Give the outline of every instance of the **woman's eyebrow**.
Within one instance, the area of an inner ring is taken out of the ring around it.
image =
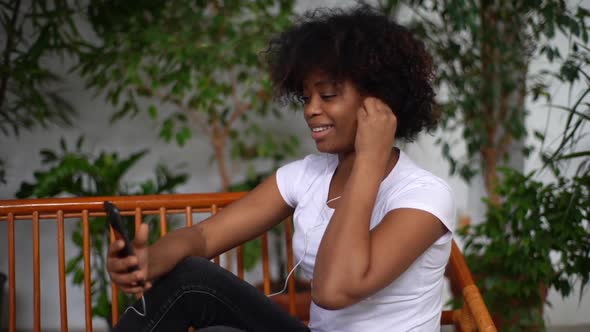
[[[341,85],[341,81],[332,79],[324,79],[316,81],[312,84],[314,88],[321,88],[325,87],[332,88],[337,88]],[[305,89],[306,86],[304,83],[304,87],[302,91],[303,92],[305,92],[306,88]]]
[[[321,80],[314,82],[314,84],[313,85],[317,87],[317,86],[328,85],[338,85],[338,81],[336,80],[328,79],[330,80]]]

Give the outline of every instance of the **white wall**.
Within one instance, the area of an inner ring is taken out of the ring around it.
[[[132,120],[123,120],[112,125],[107,122],[112,109],[100,96],[93,99],[93,94],[83,88],[84,84],[77,76],[68,75],[64,87],[65,95],[81,113],[75,128],[33,132],[18,138],[3,138],[0,148],[0,153],[7,161],[8,184],[0,187],[0,199],[11,199],[22,181],[32,181],[32,172],[40,167],[39,148],[58,148],[59,138],[64,136],[72,145],[80,134],[86,135],[86,147],[91,151],[98,152],[102,150],[117,151],[123,156],[144,148],[150,148],[151,152],[128,176],[127,181],[140,181],[151,175],[156,162],[164,161],[168,164],[185,163],[189,166],[183,169],[191,174],[190,182],[180,188],[180,192],[201,192],[216,191],[221,187],[215,166],[208,161],[212,152],[207,141],[202,138],[193,139],[183,148],[164,143],[158,139],[153,123],[143,114]],[[477,180],[469,186],[458,179],[449,177],[447,163],[443,160],[432,136],[422,136],[418,141],[405,147],[409,155],[422,166],[448,181],[455,193],[459,213],[468,215],[475,219],[480,218],[482,205],[479,200],[483,192],[482,180]],[[41,222],[41,266],[43,273],[41,300],[42,304],[42,327],[49,328],[59,328],[59,315],[56,252],[57,246],[55,223]],[[31,327],[32,307],[32,244],[30,223],[17,222],[17,284],[17,327],[25,329]],[[590,296],[586,293],[581,302],[574,298],[563,300],[551,291],[548,299],[554,305],[545,312],[549,325],[590,324]],[[301,155],[315,151],[300,113],[286,112],[284,122],[271,124],[278,130],[298,132],[302,138]],[[80,288],[69,286],[67,290],[69,296],[68,301],[69,322],[71,328],[84,328],[83,292]],[[0,222],[0,271],[7,271],[6,224]],[[531,127],[545,126],[546,110],[539,105],[530,105],[535,108],[528,122]],[[299,0],[298,10],[321,6],[348,4],[352,1],[308,1]],[[561,118],[554,112],[548,128],[552,135],[560,135]],[[2,317],[3,325],[7,322],[7,299],[5,294]],[[531,159],[526,165],[526,170],[538,167],[538,160]],[[73,245],[68,242],[65,256],[71,256],[75,254]],[[66,223],[67,229],[72,229],[72,223]],[[97,320],[95,327],[102,326]]]

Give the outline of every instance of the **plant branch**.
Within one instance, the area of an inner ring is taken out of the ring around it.
[[[150,88],[143,85],[136,85],[136,89],[145,92],[158,98],[162,101],[171,103],[177,107],[183,112],[187,114],[199,127],[206,135],[210,135],[210,132],[202,118],[197,115],[199,111],[190,108],[183,104],[182,100],[173,97],[168,94],[165,94],[158,90],[154,90]]]
[[[6,69],[7,73],[3,76],[0,82],[0,109],[4,104],[8,83],[8,70],[10,63],[10,57],[13,46],[13,39],[15,31],[14,28],[17,22],[19,12],[20,12],[21,0],[16,0],[13,12],[9,22],[6,28],[6,34],[7,32],[5,48],[3,55],[3,65]]]
[[[219,121],[217,117],[213,116],[211,125],[212,129],[210,139],[213,145],[218,165],[218,169],[222,180],[222,191],[228,191],[231,183],[230,177],[227,171],[227,167],[224,154],[225,148],[226,136],[224,135],[224,131],[219,125]]]
[[[508,146],[511,144],[514,137],[509,130],[505,130],[502,136],[499,141],[498,146],[499,156],[503,157],[507,154]],[[527,88],[525,79],[519,79],[519,86],[516,104],[519,108],[524,108]],[[526,77],[528,70],[528,65],[525,64],[523,68],[522,77]],[[499,123],[505,124],[507,120],[505,113],[500,119]],[[507,108],[503,111],[507,114]]]
[[[232,79],[232,95],[231,95],[234,106],[235,111],[231,115],[229,119],[224,127],[223,134],[225,137],[229,136],[229,132],[233,124],[246,110],[250,108],[250,104],[246,103],[242,103],[237,97],[236,93],[237,89],[237,83],[234,76]]]
[[[484,102],[482,111],[488,119],[493,119],[495,105],[493,96],[487,95],[493,92],[496,76],[492,66],[497,60],[497,50],[493,48],[489,39],[494,21],[492,17],[492,10],[489,4],[486,6],[482,4],[479,11],[481,23],[481,63],[482,79],[483,85],[481,89],[484,95],[482,97]],[[485,187],[491,201],[495,204],[499,204],[500,200],[494,189],[497,182],[497,170],[496,165],[498,155],[493,142],[495,141],[497,132],[497,123],[494,121],[487,121],[484,125],[487,137],[486,141],[480,150],[480,154],[482,162]]]

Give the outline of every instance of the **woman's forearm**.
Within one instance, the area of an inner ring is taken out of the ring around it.
[[[355,284],[362,282],[363,278],[370,266],[370,221],[379,186],[383,177],[384,169],[379,167],[373,162],[357,159],[345,187],[340,201],[323,236],[317,255],[313,281],[314,287],[319,297],[324,292],[330,297],[344,289],[354,289]]]
[[[185,258],[191,256],[206,256],[206,249],[205,238],[198,224],[193,226],[181,228],[167,234],[161,238],[155,243],[148,248],[148,280],[153,280],[165,274],[171,270],[181,261]]]

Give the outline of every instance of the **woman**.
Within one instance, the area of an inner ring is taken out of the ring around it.
[[[405,28],[364,6],[351,10],[318,11],[304,16],[298,24],[271,41],[267,53],[271,76],[278,96],[303,102],[303,116],[320,153],[285,165],[246,196],[199,224],[169,233],[152,246],[147,246],[147,225],[141,225],[134,241],[135,255],[120,260],[116,255],[123,245],[119,240],[111,245],[107,264],[111,279],[126,293],[144,292],[144,297],[123,314],[116,331],[185,331],[191,325],[201,331],[216,330],[231,331],[433,331],[439,329],[444,268],[449,257],[455,213],[451,190],[443,181],[417,166],[401,151],[393,147],[395,139],[413,140],[420,131],[434,128],[437,118],[432,87],[432,62],[423,45]],[[294,253],[305,275],[313,281],[309,328],[284,312],[259,291],[207,260],[261,234],[292,214],[295,222]],[[133,272],[126,272],[135,265],[140,268]]]

